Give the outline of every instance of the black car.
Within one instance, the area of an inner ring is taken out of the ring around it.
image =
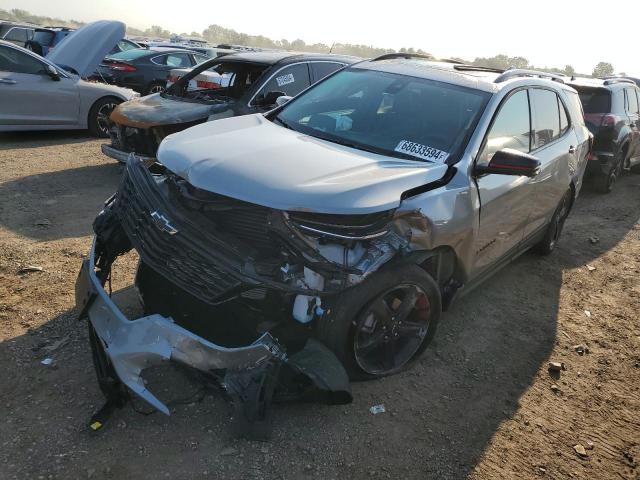
[[[169,71],[176,68],[190,68],[209,58],[196,52],[180,49],[152,48],[148,49],[135,48],[108,55],[91,78],[103,81],[107,83],[130,88],[144,95],[152,94],[164,91]]]
[[[354,57],[325,54],[303,54],[279,51],[237,53],[209,60],[190,70],[175,68],[169,79],[171,84],[165,92],[119,105],[110,116],[114,124],[111,130],[112,144],[101,146],[104,154],[125,163],[130,152],[134,152],[143,157],[154,157],[160,142],[166,135],[177,132],[206,121],[268,111],[273,108],[279,97],[293,97],[326,76],[361,59]]]
[[[583,108],[587,126],[594,136],[593,150],[587,165],[587,173],[597,190],[607,194],[612,190],[616,180],[624,170],[640,171],[640,90],[634,80],[625,78],[613,78],[604,80],[590,79],[578,79],[574,78],[568,83],[578,91]]]

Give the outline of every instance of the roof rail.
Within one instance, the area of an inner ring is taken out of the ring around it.
[[[371,61],[378,61],[399,58],[410,59],[415,58],[427,60],[432,60],[436,59],[431,55],[427,55],[411,53],[399,53],[391,53],[382,55],[372,59]]]
[[[510,69],[505,71],[499,76],[494,80],[494,83],[501,83],[512,78],[519,77],[534,77],[550,79],[556,81],[560,83],[564,83],[564,76],[562,75],[539,71],[535,70],[523,69]]]
[[[452,68],[459,71],[476,71],[483,72],[498,73],[502,74],[505,70],[495,68],[480,66],[464,64],[457,64]]]
[[[621,77],[619,78],[613,78],[605,79],[604,81],[604,85],[606,86],[618,83],[629,83],[635,85],[637,84],[634,80],[627,78]]]

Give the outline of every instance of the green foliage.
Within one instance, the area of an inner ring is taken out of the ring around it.
[[[598,77],[613,75],[614,69],[611,63],[603,62],[599,62],[595,67],[591,76]]]
[[[484,58],[480,56],[473,61],[473,65],[505,70],[509,68],[518,68],[520,69],[531,68],[528,60],[523,57],[509,57],[503,54],[500,54],[493,57]]]

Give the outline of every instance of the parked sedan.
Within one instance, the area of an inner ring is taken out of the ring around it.
[[[100,60],[124,34],[125,25],[120,22],[106,22],[102,21],[87,25],[72,34],[47,58],[43,58],[31,51],[0,40],[0,131],[80,129],[88,128],[95,136],[108,136],[107,121],[112,110],[120,103],[134,98],[137,94],[130,90],[113,86],[84,81],[81,77],[95,68]]]
[[[208,57],[199,53],[185,49],[170,49],[158,47],[153,47],[149,49],[132,49],[113,54],[105,58],[91,79],[101,80],[107,83],[130,88],[144,95],[161,92],[165,90],[167,78],[171,69],[178,68],[190,68],[208,59]]]

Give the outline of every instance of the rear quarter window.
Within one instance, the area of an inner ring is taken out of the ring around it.
[[[539,148],[552,142],[560,137],[560,119],[558,99],[557,95],[554,91],[536,88],[531,90],[531,102],[533,106],[532,112],[534,129],[535,133],[534,138],[534,149]]]
[[[572,120],[577,123],[584,126],[585,124],[583,109],[582,104],[580,98],[578,94],[570,91],[565,91],[565,95],[567,102],[567,104]]]

